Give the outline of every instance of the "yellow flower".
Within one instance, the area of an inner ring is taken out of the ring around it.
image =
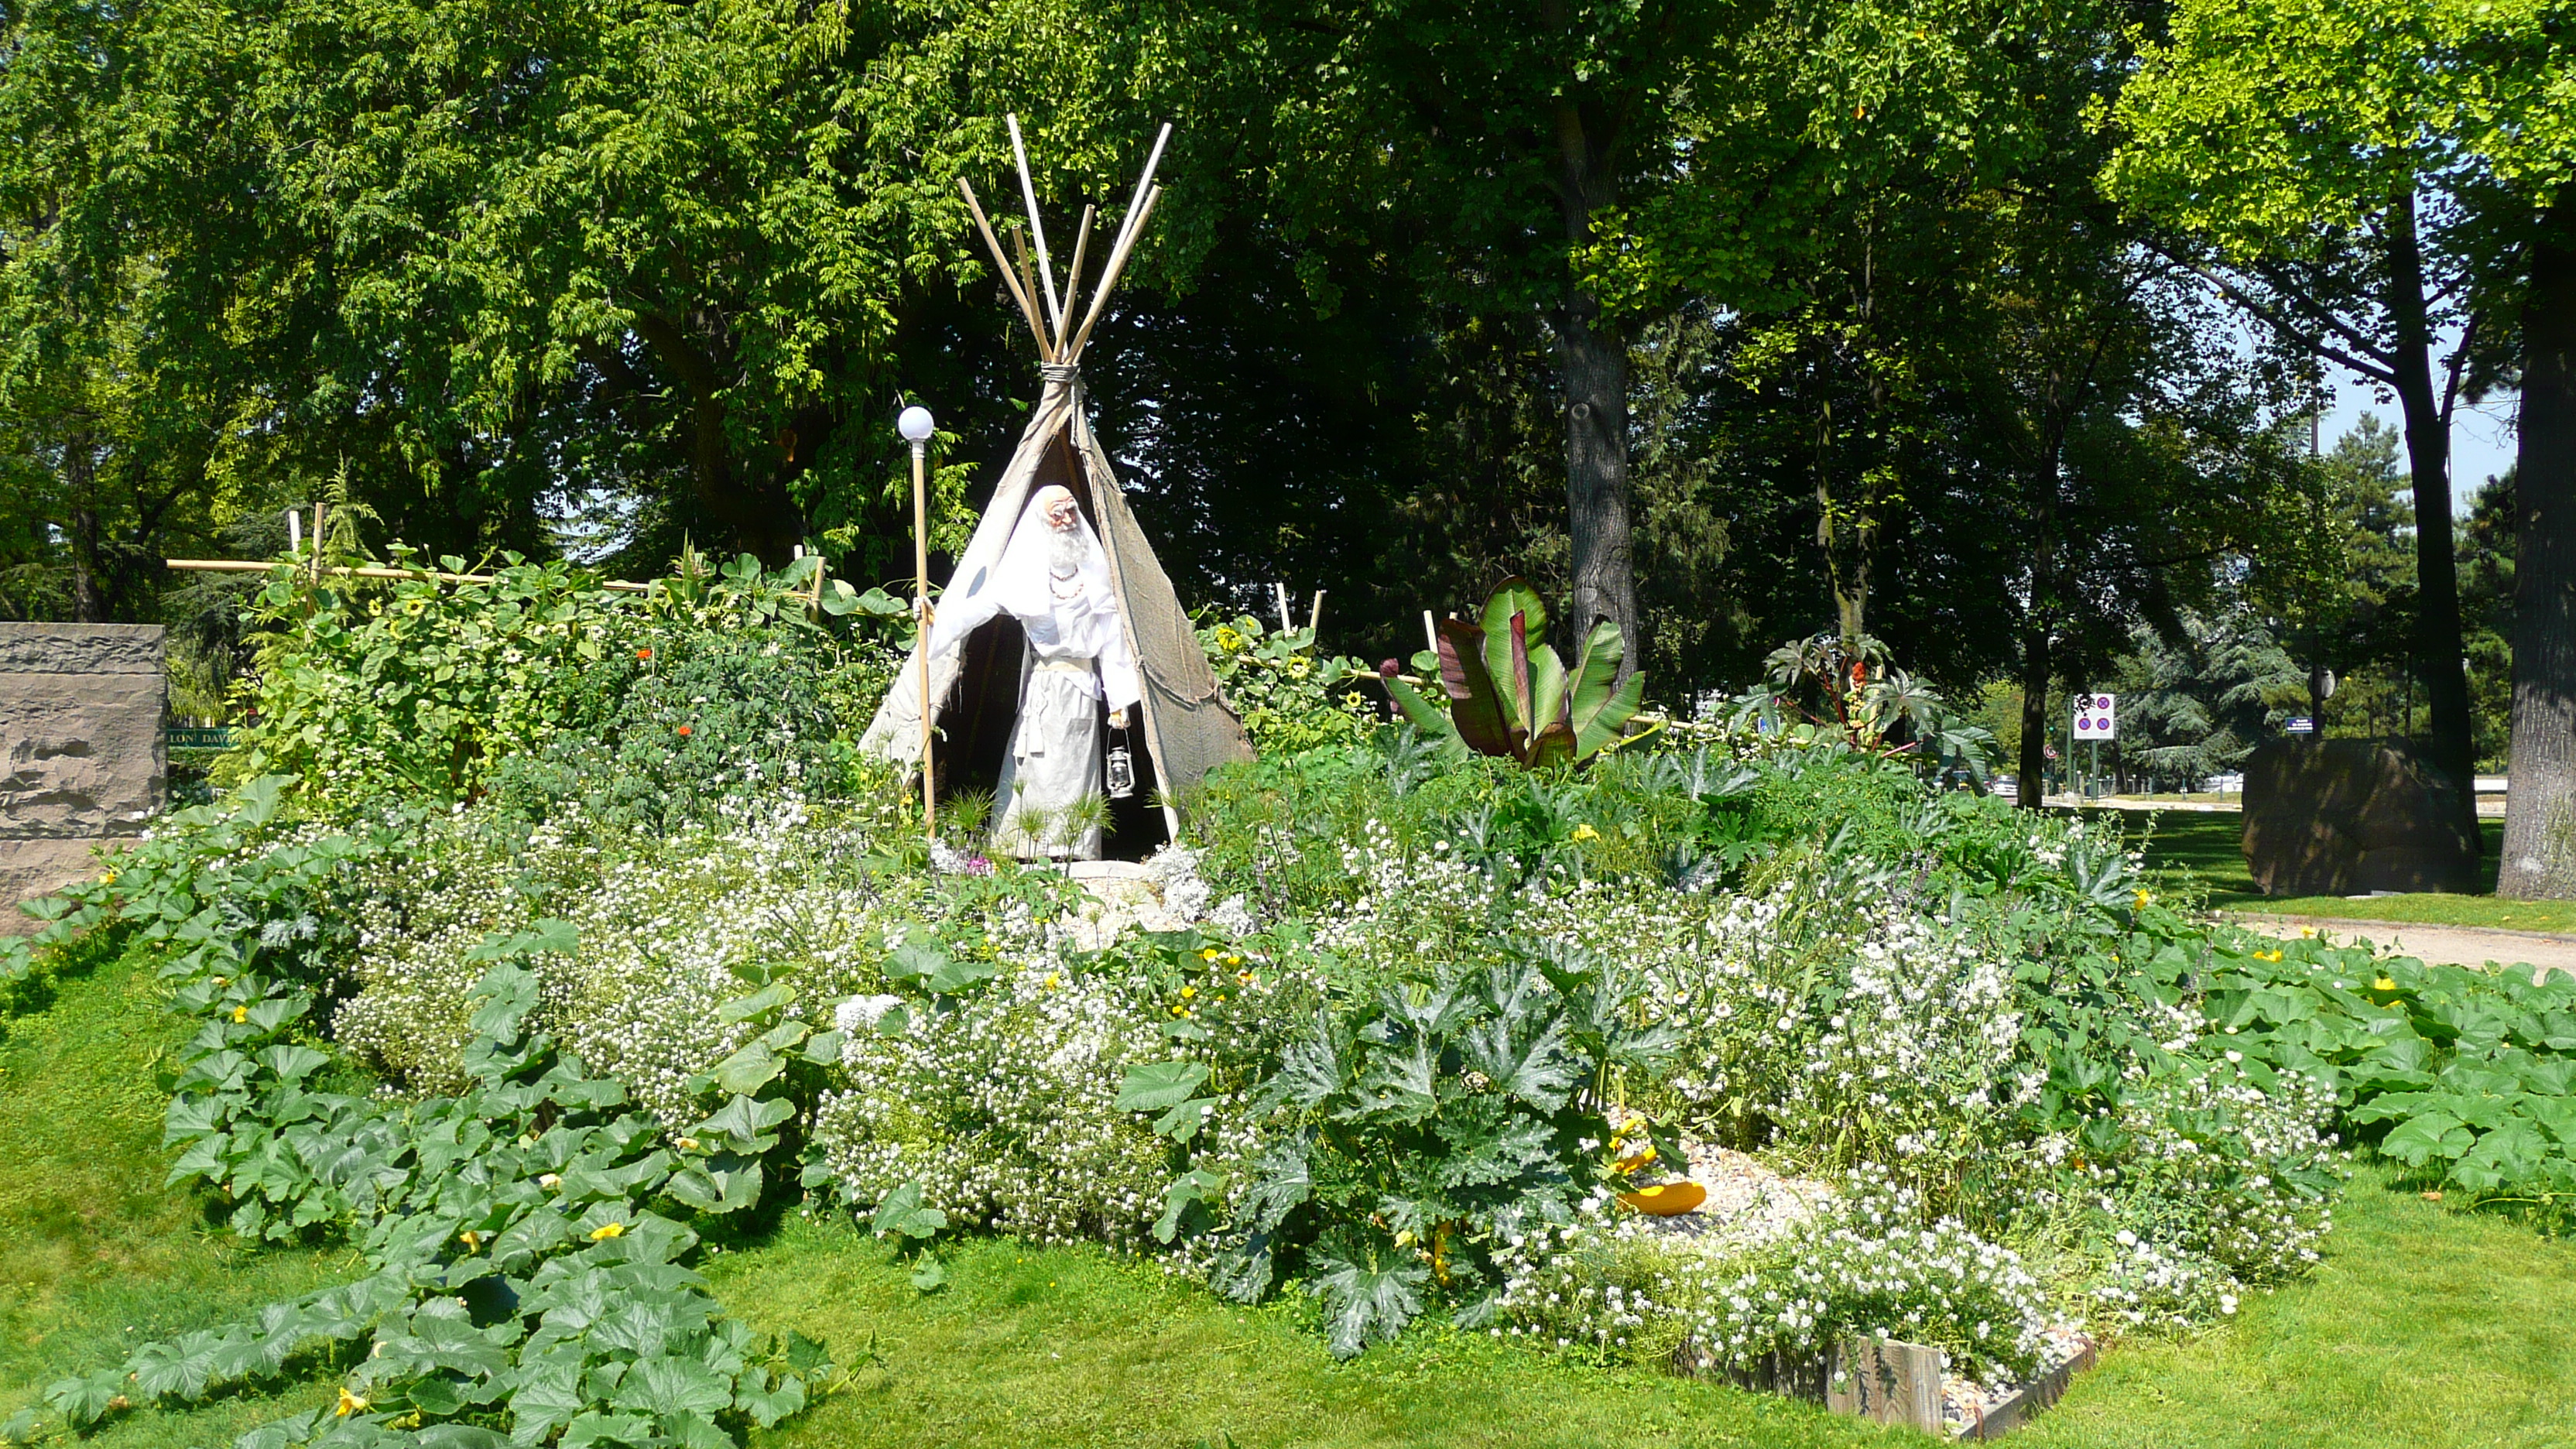
[[[104,873],[102,877],[102,884],[113,885],[118,876],[117,872],[111,870]]]
[[[1591,841],[1600,839],[1599,833],[1588,823],[1579,824],[1573,832],[1571,838],[1576,841]]]
[[[1238,966],[1242,964],[1243,958],[1238,954],[1227,954],[1224,959],[1226,964]]]
[[[1196,992],[1194,986],[1185,985],[1180,992],[1181,997],[1186,1000],[1195,996]]]
[[[1198,953],[1203,962],[1214,962],[1218,957],[1219,953],[1213,948],[1204,948]]]
[[[2141,888],[2134,891],[2134,906],[2142,909],[2156,898],[2151,891]]]
[[[344,1386],[340,1391],[335,1416],[346,1417],[354,1413],[363,1411],[369,1406],[369,1401],[351,1394]]]
[[[2284,954],[2279,949],[2269,951],[2258,951],[2253,953],[2256,959],[2271,962],[2279,962]]]
[[[622,1236],[626,1226],[621,1222],[610,1222],[592,1231],[588,1236],[590,1241],[599,1242]]]
[[[1218,625],[1215,631],[1215,639],[1220,648],[1231,651],[1241,648],[1244,641],[1243,636],[1231,627],[1226,625]]]
[[[480,1235],[475,1231],[470,1229],[459,1233],[459,1241],[470,1251],[479,1251],[480,1241]]]
[[[235,1023],[245,1023],[247,1018],[247,1005],[236,1007],[232,1018]]]
[[[2300,939],[2314,939],[2318,933],[2316,928],[2312,926],[2301,926],[2300,931]]]
[[[2381,991],[2395,991],[2397,987],[2393,979],[2385,975],[2381,975],[2373,981],[2373,989]]]
[[[1050,972],[1044,979],[1043,986],[1048,989],[1056,989],[1060,983],[1060,973]]]
[[[682,1151],[695,1151],[700,1146],[696,1138],[684,1136],[676,1139],[676,1144]]]

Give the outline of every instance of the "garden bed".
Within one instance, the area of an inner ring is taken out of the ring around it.
[[[1594,1366],[1692,1364],[1715,1375],[1811,1376],[1845,1342],[1945,1357],[1957,1422],[1985,1431],[2045,1400],[2091,1341],[2199,1334],[2312,1269],[2330,1236],[2353,1131],[2470,1194],[2555,1191],[2567,993],[2244,936],[2149,888],[2115,834],[1928,787],[1907,763],[1833,737],[1714,725],[1685,750],[1624,749],[1579,768],[1479,758],[1308,700],[1332,736],[1213,776],[1191,804],[1189,840],[1135,870],[1037,871],[981,858],[970,832],[928,844],[902,781],[849,746],[889,656],[770,607],[805,600],[746,568],[699,595],[638,605],[523,571],[467,601],[424,588],[363,616],[281,583],[268,700],[216,802],[174,816],[9,967],[33,982],[86,940],[151,952],[186,1029],[167,1118],[178,1174],[244,1242],[345,1242],[364,1278],[243,1321],[132,1347],[49,1387],[45,1424],[83,1425],[256,1384],[361,1343],[336,1413],[293,1417],[263,1443],[338,1445],[435,1424],[460,1447],[562,1431],[712,1441],[809,1413],[865,1353],[724,1314],[704,1279],[717,1247],[758,1241],[785,1209],[865,1230],[932,1301],[993,1241],[1107,1251],[1204,1298],[1302,1319],[1337,1358],[1389,1352],[1427,1332]],[[1697,1224],[1641,1221],[1617,1201],[1678,1164],[1703,1179],[1716,1212]],[[489,675],[347,687],[366,660],[511,655]],[[642,1312],[674,1331],[640,1345],[599,1326]],[[1266,697],[1292,705],[1300,675],[1287,660]],[[1936,1390],[1916,1355],[1907,1403]]]

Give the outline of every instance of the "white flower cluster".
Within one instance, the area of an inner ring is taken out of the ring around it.
[[[1493,1333],[1620,1358],[1668,1359],[1694,1371],[1748,1372],[1765,1363],[1820,1363],[1844,1337],[1890,1338],[1943,1348],[1962,1372],[1989,1384],[2005,1384],[2029,1372],[2039,1359],[2050,1317],[2044,1293],[2018,1255],[1947,1218],[1924,1224],[1914,1214],[1920,1202],[1881,1183],[1861,1183],[1843,1208],[1763,1235],[1684,1236],[1611,1212],[1602,1198],[1588,1203],[1576,1222],[1515,1239],[1501,1257],[1508,1273]]]
[[[2301,1274],[2318,1261],[2320,1244],[2333,1227],[2330,1187],[2348,1176],[2348,1154],[2329,1130],[2333,1095],[2300,1073],[2283,1072],[2269,1091],[2253,1082],[2239,1067],[2221,1066],[2199,1076],[2155,1082],[2128,1102],[2119,1120],[2132,1145],[2115,1166],[2097,1168],[2092,1176],[2108,1188],[2098,1206],[2118,1222],[2109,1271],[2093,1295],[2101,1311],[2130,1327],[2179,1332],[2233,1311],[2241,1293]]]

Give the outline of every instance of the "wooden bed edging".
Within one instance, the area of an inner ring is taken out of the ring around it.
[[[1673,1352],[1672,1371],[1690,1377],[1723,1377],[1743,1388],[1799,1398],[1837,1412],[1886,1424],[1900,1424],[1940,1437],[1949,1433],[1942,1414],[1943,1354],[1939,1349],[1892,1340],[1846,1338],[1824,1359],[1793,1359],[1774,1353],[1745,1369],[1720,1369],[1714,1357],[1687,1340]],[[1960,1430],[1962,1440],[1987,1441],[1999,1438],[2060,1398],[2075,1375],[2095,1365],[2096,1350],[2089,1344],[2073,1357],[2029,1382]]]

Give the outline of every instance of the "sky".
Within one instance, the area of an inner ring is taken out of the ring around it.
[[[2454,410],[2452,433],[2453,512],[2466,517],[2478,489],[2490,476],[2502,474],[2513,462],[2517,445],[2514,421],[2517,397],[2506,395],[2491,398],[2475,408],[2464,402]],[[2332,378],[2336,398],[2323,423],[2323,445],[2328,448],[2367,413],[2394,429],[2402,429],[2402,414],[2393,396],[2380,401],[2369,381],[2339,368]]]

